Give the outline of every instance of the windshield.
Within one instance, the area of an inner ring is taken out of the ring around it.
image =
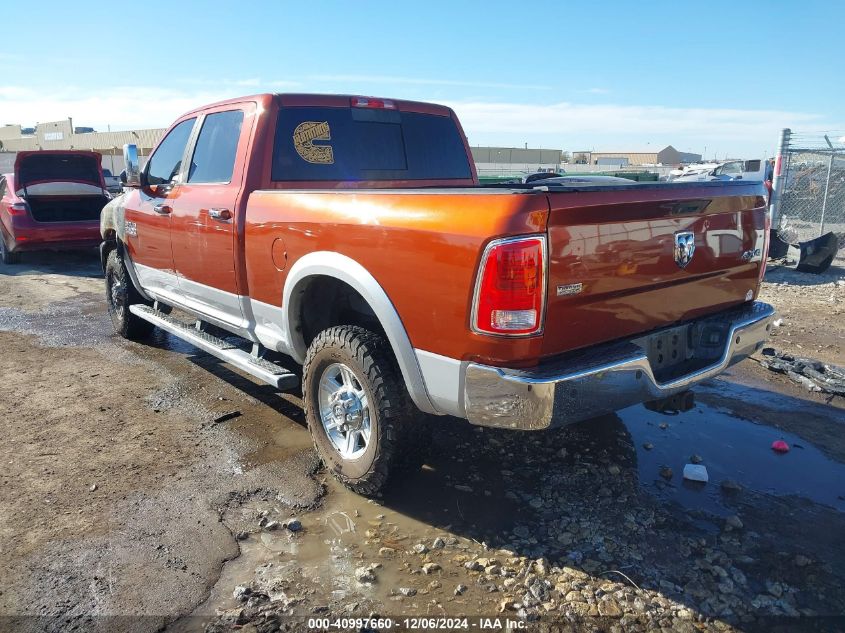
[[[463,139],[452,117],[384,109],[313,107],[285,107],[280,110],[275,138],[271,177],[275,181],[359,181],[471,179],[472,173]]]

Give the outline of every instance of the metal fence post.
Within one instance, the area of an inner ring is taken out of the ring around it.
[[[826,209],[827,205],[831,178],[835,155],[835,150],[828,136],[824,136],[826,142],[830,148],[831,152],[829,160],[826,182],[823,199],[821,212],[819,236],[824,235]]]
[[[779,228],[780,212],[780,205],[783,191],[785,188],[786,182],[785,163],[787,156],[791,133],[790,128],[783,128],[781,133],[778,145],[778,151],[775,164],[770,205],[771,224],[773,228]]]

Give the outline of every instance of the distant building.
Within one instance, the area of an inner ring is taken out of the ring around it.
[[[508,176],[531,173],[542,171],[559,171],[562,155],[562,150],[554,149],[541,149],[501,147],[471,147],[472,157],[479,175],[500,176]]]
[[[123,168],[122,149],[124,144],[134,143],[138,146],[139,156],[148,156],[164,133],[166,129],[144,129],[113,132],[96,132],[90,127],[74,127],[71,118],[59,121],[40,123],[34,128],[23,128],[19,125],[7,125],[0,127],[0,153],[11,154],[21,151],[59,149],[93,150],[103,154],[103,166],[110,169],[113,173],[119,173]],[[3,164],[10,162],[6,159]]]
[[[588,164],[609,167],[626,167],[652,165],[674,166],[684,163],[693,163],[702,161],[702,155],[679,151],[670,145],[657,152],[588,152]],[[582,155],[587,152],[578,152]]]

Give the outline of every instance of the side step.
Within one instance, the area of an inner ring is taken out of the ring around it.
[[[299,385],[300,381],[298,377],[286,369],[268,360],[253,355],[240,349],[223,339],[216,337],[145,305],[134,304],[129,307],[132,313],[165,331],[222,360],[281,390],[292,388]]]

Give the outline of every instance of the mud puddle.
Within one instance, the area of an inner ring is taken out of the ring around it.
[[[51,303],[36,313],[8,307],[0,307],[0,330],[38,336],[43,345],[51,347],[76,346],[95,346],[108,340],[113,332],[111,322],[102,299],[98,294],[85,292],[68,299]]]
[[[661,416],[637,406],[618,412],[636,447],[637,467],[641,485],[661,499],[675,502],[688,509],[704,511],[723,516],[732,514],[732,492],[721,488],[722,481],[731,480],[747,490],[768,495],[781,496],[795,495],[845,513],[845,465],[826,456],[821,450],[797,435],[738,416],[729,409],[698,404],[692,411],[672,416]],[[683,469],[693,455],[700,456],[709,476],[709,483],[693,482],[683,479]],[[770,448],[774,440],[785,440],[792,448],[787,454],[778,454]],[[668,482],[658,474],[664,465],[672,469],[673,477]],[[644,445],[654,446],[649,451]]]
[[[238,608],[241,603],[237,597],[239,586],[260,587],[272,601],[287,609],[295,609],[298,604],[306,602],[312,605],[355,605],[384,604],[400,595],[399,586],[412,586],[407,577],[407,564],[401,562],[398,553],[411,549],[418,540],[432,539],[443,533],[427,525],[374,502],[350,493],[329,479],[325,506],[299,515],[284,506],[261,501],[249,502],[232,511],[239,516],[228,517],[227,521],[244,521],[256,525],[264,523],[263,529],[239,535],[240,555],[227,563],[208,598],[178,630],[202,630],[203,618],[213,619],[217,612]],[[396,551],[397,557],[389,556],[377,559],[377,582],[361,582],[357,571],[372,564],[375,538],[383,548]],[[286,527],[293,521],[300,522],[295,531]],[[431,578],[417,574],[428,582]]]

